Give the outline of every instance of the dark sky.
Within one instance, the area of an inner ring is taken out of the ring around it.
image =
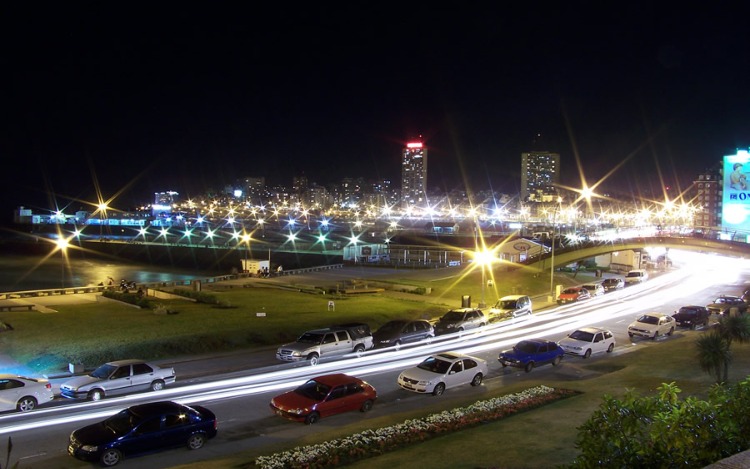
[[[514,193],[519,189],[520,152],[537,149],[561,153],[563,184],[580,187],[575,155],[579,155],[589,185],[611,172],[599,191],[659,192],[659,175],[671,186],[682,187],[696,172],[715,165],[723,155],[750,146],[750,41],[743,3],[716,2],[720,6],[653,6],[660,2],[526,2],[525,6],[488,5],[472,2],[436,8],[437,2],[352,2],[342,6],[318,2],[306,7],[257,3],[189,2],[61,2],[57,5],[2,6],[3,121],[0,144],[5,170],[2,209],[7,213],[18,204],[40,208],[74,199],[94,201],[95,187],[122,207],[150,201],[154,191],[174,190],[191,197],[244,176],[266,176],[269,182],[290,185],[292,176],[303,174],[322,185],[344,177],[391,178],[399,186],[399,154],[406,140],[421,134],[429,150],[429,186],[449,189],[465,185]]]

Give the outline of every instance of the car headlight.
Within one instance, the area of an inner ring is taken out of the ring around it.
[[[454,324],[447,324],[445,327],[449,329],[451,328],[455,328],[457,326]]]
[[[294,352],[293,351],[292,356],[296,357],[300,357],[303,355],[299,352]]]
[[[94,445],[82,445],[81,448],[82,451],[89,452],[97,452],[98,450],[98,446]]]

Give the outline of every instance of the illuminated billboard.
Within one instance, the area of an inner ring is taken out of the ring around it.
[[[737,154],[725,156],[723,164],[723,196],[722,225],[724,229],[750,231],[750,188],[748,179],[750,174],[750,153],[745,150],[738,150]]]

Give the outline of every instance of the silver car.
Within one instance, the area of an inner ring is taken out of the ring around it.
[[[47,379],[26,377],[8,374],[0,374],[0,411],[9,411],[16,410],[20,412],[26,412],[34,409],[39,405],[47,403],[53,400],[54,394],[50,383]]]
[[[174,368],[168,367],[162,368],[158,366],[141,360],[130,359],[111,362],[101,365],[88,375],[75,377],[63,383],[60,387],[60,392],[63,397],[74,399],[84,399],[97,401],[107,396],[126,394],[145,390],[157,391],[163,389],[165,385],[174,383],[176,378]]]

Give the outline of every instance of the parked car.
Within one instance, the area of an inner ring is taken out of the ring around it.
[[[637,336],[655,339],[660,335],[672,335],[676,327],[676,322],[673,317],[662,313],[652,312],[640,316],[628,326],[628,333],[630,337]]]
[[[618,277],[611,277],[603,280],[602,285],[605,291],[606,292],[615,291],[624,288],[625,284],[623,279]]]
[[[592,283],[586,284],[580,286],[585,289],[589,292],[590,296],[594,297],[604,295],[605,291],[603,285],[599,283]]]
[[[276,414],[287,419],[308,424],[314,424],[322,418],[345,412],[358,410],[365,413],[371,409],[377,397],[377,393],[374,387],[362,380],[342,373],[336,373],[313,378],[295,389],[282,394],[273,398],[270,404],[271,410]]]
[[[557,302],[559,305],[590,299],[591,297],[590,293],[585,288],[579,287],[570,287],[563,290],[557,298]]]
[[[561,361],[565,352],[559,345],[554,342],[541,339],[520,340],[512,349],[503,351],[499,354],[498,361],[505,367],[509,366],[522,368],[527,372],[540,365],[550,363],[557,367]]]
[[[508,295],[499,299],[494,306],[490,308],[488,314],[490,322],[530,315],[532,314],[532,303],[530,297],[526,295]]]
[[[450,333],[461,332],[480,328],[486,325],[487,320],[484,314],[481,310],[472,308],[460,308],[451,310],[441,317],[435,325],[434,328],[436,336]]]
[[[702,306],[691,305],[689,306],[683,306],[677,311],[672,316],[675,320],[677,326],[689,327],[691,329],[695,329],[698,325],[708,326],[709,320],[711,313],[707,308]]]
[[[0,374],[0,411],[14,411],[25,412],[33,410],[38,406],[49,402],[54,399],[54,393],[52,389],[51,384],[47,379],[26,377],[10,374]]]
[[[428,357],[415,367],[405,370],[399,375],[397,382],[400,387],[406,390],[421,393],[431,393],[435,395],[442,395],[446,389],[466,384],[477,386],[481,384],[483,379],[488,374],[488,364],[482,359],[455,352],[444,352]]]
[[[594,327],[585,327],[568,334],[565,338],[558,341],[558,345],[563,349],[565,353],[589,358],[592,353],[598,353],[602,352],[611,353],[614,349],[616,341],[610,330]]]
[[[741,297],[729,295],[721,295],[705,307],[712,313],[715,314],[724,315],[730,312],[735,307],[738,313],[742,314],[747,313],[748,305]]]
[[[195,405],[189,406],[169,401],[160,401],[129,407],[102,421],[76,430],[69,435],[68,454],[84,461],[98,461],[105,466],[114,466],[124,458],[174,447],[184,446],[192,450],[201,448],[207,440],[217,435],[217,421],[214,413],[202,406]]]
[[[374,346],[373,336],[368,325],[363,323],[347,323],[326,328],[310,330],[299,336],[295,342],[284,344],[277,349],[276,358],[286,362],[295,362],[306,361],[312,366],[317,365],[321,359],[338,358],[351,354],[360,355]]]
[[[398,349],[402,345],[431,339],[435,334],[432,324],[425,320],[395,320],[385,323],[373,334],[374,348],[394,347]]]
[[[625,285],[627,286],[636,284],[644,282],[648,280],[649,276],[646,270],[642,269],[636,269],[628,272],[625,277]]]
[[[162,390],[166,385],[174,383],[176,378],[174,368],[170,367],[162,368],[154,364],[135,359],[127,359],[103,364],[87,375],[74,377],[64,382],[60,387],[60,392],[63,397],[74,399],[85,399],[97,401],[107,396],[119,395],[148,390],[155,391]]]

